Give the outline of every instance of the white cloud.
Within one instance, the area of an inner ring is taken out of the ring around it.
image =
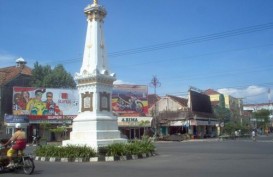
[[[1,67],[10,66],[11,66],[15,65],[16,59],[19,58],[11,54],[1,53],[0,52],[0,57]]]
[[[242,89],[230,88],[226,88],[218,89],[217,91],[220,93],[230,95],[236,98],[243,98],[244,100],[244,102],[255,103],[261,103],[268,102],[268,91],[267,93],[268,88],[251,85],[253,86],[249,86],[246,88]]]
[[[116,84],[132,84],[133,86],[133,83],[127,82],[121,80],[117,80],[113,83]]]
[[[0,64],[1,62],[0,66],[1,68],[3,67],[14,66],[16,65],[16,61],[19,57],[12,54],[8,54],[7,52],[4,52],[0,50]],[[22,57],[27,63],[28,66],[31,67],[34,65],[34,60],[27,59],[23,57]]]

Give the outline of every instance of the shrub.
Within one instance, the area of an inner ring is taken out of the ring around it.
[[[62,146],[62,147],[51,145],[47,145],[45,146],[39,147],[35,150],[35,154],[38,156],[49,157],[68,158],[86,158],[95,157],[96,155],[96,151],[93,149],[89,147],[83,146]]]
[[[107,147],[107,151],[106,155],[113,156],[133,155],[139,155],[145,153],[153,152],[155,151],[155,147],[151,140],[147,137],[143,137],[142,140],[135,140],[129,143],[123,143],[108,145]]]
[[[121,143],[114,143],[116,144],[112,144],[108,145],[106,151],[107,149],[106,155],[109,156],[122,156],[127,154],[126,146],[125,145],[127,144]]]
[[[47,157],[68,158],[89,158],[101,155],[112,156],[136,155],[137,155],[145,153],[154,152],[155,151],[155,147],[154,145],[149,138],[144,137],[142,140],[135,140],[129,143],[119,143],[111,144],[105,147],[101,147],[98,149],[98,153],[93,149],[89,147],[85,146],[71,146],[73,145],[65,146],[61,146],[48,145],[40,147],[38,147],[35,151],[36,156]]]

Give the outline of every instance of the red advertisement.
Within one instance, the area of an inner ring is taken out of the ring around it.
[[[70,117],[75,117],[78,113],[79,106],[78,105],[79,98],[78,97],[78,91],[70,89],[59,89],[43,88],[21,87],[13,87],[13,115],[27,115],[31,118],[35,119],[39,118],[48,119],[58,119]]]
[[[148,90],[147,86],[143,85],[128,85],[123,84],[119,85],[114,85],[113,91],[112,94],[112,107],[114,114],[121,117],[142,116],[146,116],[148,113],[148,97],[147,99]]]

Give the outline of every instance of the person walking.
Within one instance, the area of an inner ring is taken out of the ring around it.
[[[252,140],[255,141],[256,141],[256,133],[254,129],[251,134],[252,136]]]

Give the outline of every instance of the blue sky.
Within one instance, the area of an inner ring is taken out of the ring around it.
[[[107,13],[104,26],[106,47],[108,51],[108,60],[111,71],[117,74],[118,83],[148,85],[155,75],[161,83],[161,87],[157,88],[157,93],[162,96],[167,94],[179,96],[185,96],[190,86],[205,90],[210,88],[233,96],[243,98],[244,103],[265,103],[269,101],[268,89],[273,90],[273,0],[177,0],[99,0],[98,2],[106,8]],[[73,75],[80,70],[87,26],[83,10],[93,0],[25,0],[0,0],[0,67],[14,65],[17,58],[22,57],[28,62],[28,66],[33,67],[33,63],[37,61],[43,65],[48,64],[52,66],[62,63],[67,70]],[[149,93],[153,93],[154,89],[149,86]]]

